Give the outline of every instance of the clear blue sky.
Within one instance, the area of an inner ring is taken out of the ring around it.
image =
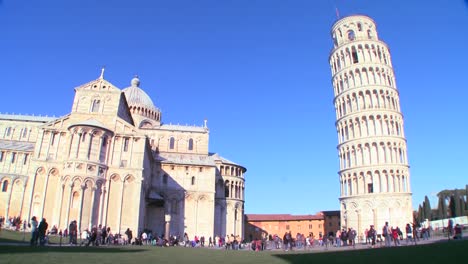
[[[390,46],[405,121],[414,208],[423,201],[425,195],[431,197],[444,188],[463,188],[468,182],[468,84],[468,4],[466,0],[403,1],[347,0],[221,0],[100,1],[92,0],[66,1],[0,0],[0,112],[62,116],[70,112],[75,87],[99,77],[101,66],[106,65],[105,78],[118,87],[125,88],[136,73],[140,76],[142,87],[162,111],[163,122],[201,125],[206,117],[210,131],[210,150],[247,167],[245,213],[281,213],[304,214],[339,209],[339,194],[337,142],[333,96],[328,58],[332,45],[330,29],[336,19],[335,3],[342,16],[359,13],[368,15],[376,21],[380,38]]]

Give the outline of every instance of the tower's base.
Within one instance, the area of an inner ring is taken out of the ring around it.
[[[365,240],[365,230],[370,228],[373,224],[378,234],[382,234],[382,228],[388,221],[389,226],[394,228],[399,227],[404,234],[406,224],[413,222],[413,213],[411,197],[411,193],[382,193],[378,194],[370,194],[348,197],[340,197],[341,209],[341,228],[354,228],[357,232],[357,239],[361,241]]]

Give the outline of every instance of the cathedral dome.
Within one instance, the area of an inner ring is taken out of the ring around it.
[[[150,97],[140,88],[139,89],[140,81],[139,79],[140,78],[136,77],[131,80],[131,86],[122,90],[125,94],[129,107],[137,107],[149,110],[157,110]]]

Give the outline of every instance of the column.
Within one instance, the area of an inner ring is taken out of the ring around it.
[[[70,192],[68,201],[67,214],[66,212],[65,228],[68,228],[69,220],[69,216],[71,208],[71,204],[73,193],[74,184],[72,183],[71,182],[69,186],[70,188]]]
[[[87,151],[86,157],[89,161],[91,159],[92,145],[92,143],[94,135],[92,133],[88,133],[89,136],[87,137],[89,138],[88,142]]]
[[[81,191],[80,204],[78,216],[78,232],[81,233],[81,232],[82,214],[84,198],[84,193],[86,188],[87,188],[86,184],[83,184],[79,187],[81,187]]]
[[[21,218],[23,218],[22,215],[24,203],[25,193],[26,192],[27,180],[25,179],[23,183],[23,189],[21,201],[20,213],[19,214]],[[28,219],[27,217],[26,219]]]
[[[81,139],[83,135],[82,133],[78,133],[78,141],[76,147],[75,158],[78,158],[79,156],[79,152],[81,141]]]
[[[107,164],[113,164],[114,162],[114,156],[116,141],[116,137],[113,138],[112,148],[111,157],[109,156],[108,161]],[[109,148],[110,150],[110,147]]]
[[[55,133],[52,131],[50,131],[49,144],[48,142],[46,153],[46,160],[50,159],[49,158],[50,147],[52,143],[52,139]]]
[[[63,133],[58,133],[58,137],[56,142],[57,142],[55,150],[55,153],[54,160],[58,160],[57,159],[59,148],[60,143],[61,145],[61,134]]]
[[[107,165],[111,161],[110,156],[110,154],[111,148],[110,148],[112,140],[108,137],[106,141],[107,141],[106,144],[106,151],[105,149],[106,154],[105,159],[102,161],[105,162]]]
[[[107,222],[103,221],[104,213],[105,200],[106,192],[106,188],[105,186],[101,186],[100,190],[99,188],[100,194],[100,198],[101,200],[99,208],[100,210],[98,221],[98,224],[102,224],[103,222],[105,223]],[[105,225],[107,224],[103,224]]]
[[[118,223],[119,223],[118,229],[118,233],[122,232],[121,231],[122,214],[123,208],[124,195],[125,183],[125,178],[124,181],[122,183],[121,197],[120,201],[119,214],[119,219]]]
[[[233,220],[234,224],[233,229],[234,229],[233,234],[235,236],[237,235],[236,231],[237,231],[236,227],[237,227],[238,209],[237,207],[234,207],[234,222]]]
[[[93,220],[95,204],[95,194],[97,190],[96,186],[92,187],[91,203],[89,215],[89,225],[90,231],[93,226]]]
[[[35,185],[38,171],[37,169],[36,171],[33,178],[33,185],[31,189],[31,193],[29,205],[29,210],[27,219],[31,219],[31,217],[33,206],[32,207],[33,201]]]
[[[103,219],[103,223],[107,226],[108,226],[107,222],[108,208],[109,201],[109,197],[111,182],[113,180],[109,179],[108,180],[108,184],[107,189],[108,190],[104,189],[105,195],[104,194],[105,200],[105,204],[103,206],[103,212],[104,210]]]
[[[8,200],[6,204],[6,206],[5,219],[9,220],[9,209],[11,200],[13,185],[14,187],[14,180],[16,179],[12,179],[10,182],[10,186],[11,185],[9,189],[8,190]]]
[[[68,158],[70,158],[71,151],[73,143],[75,136],[74,138],[75,133],[74,132],[72,133],[68,136],[69,142],[67,153],[68,154]]]
[[[104,135],[103,135],[99,137],[99,148],[98,148],[99,150],[97,154],[98,154],[96,158],[97,163],[98,162],[101,162],[101,155],[103,147],[103,139]]]
[[[37,158],[41,157],[40,156],[40,154],[42,150],[42,146],[45,132],[44,129],[41,134],[41,137],[39,142],[40,142],[37,153]],[[29,220],[29,217],[28,218]]]
[[[63,205],[64,191],[66,185],[64,184],[61,185],[61,190],[60,190],[61,192],[59,196],[60,196],[59,207],[58,221],[54,221],[58,223],[57,225],[57,229],[58,227],[60,230],[61,218],[62,209]]]
[[[48,187],[49,173],[47,173],[46,178],[45,184],[44,187],[43,197],[42,201],[41,218],[45,215],[44,214],[45,204],[47,191]]]
[[[130,156],[128,161],[128,165],[129,167],[133,167],[133,150],[135,142],[135,138],[130,137],[129,139],[130,149]],[[178,143],[177,145],[179,145]]]

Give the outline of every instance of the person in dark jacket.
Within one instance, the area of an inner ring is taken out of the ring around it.
[[[38,232],[40,244],[41,246],[45,245],[45,240],[46,232],[48,228],[48,223],[47,223],[45,218],[43,218],[41,222],[39,224],[38,228]]]

